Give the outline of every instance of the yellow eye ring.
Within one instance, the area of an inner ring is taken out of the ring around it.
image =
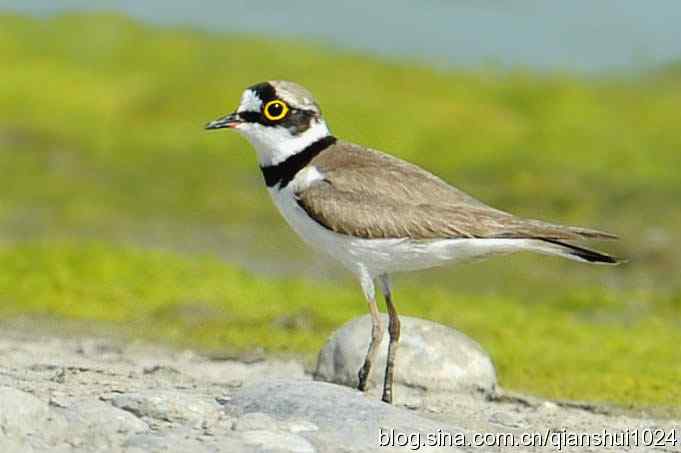
[[[263,109],[263,113],[266,119],[270,121],[278,121],[284,118],[289,112],[289,108],[286,103],[280,100],[272,100],[265,105]]]

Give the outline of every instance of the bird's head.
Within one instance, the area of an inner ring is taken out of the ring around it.
[[[208,123],[206,129],[215,129],[228,128],[235,129],[248,139],[255,149],[261,166],[275,165],[306,148],[310,144],[330,135],[328,128],[322,117],[320,108],[309,91],[296,83],[285,81],[270,81],[254,85],[246,89],[242,94],[240,104],[235,112]]]

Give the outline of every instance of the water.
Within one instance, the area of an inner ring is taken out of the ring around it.
[[[301,0],[276,1],[206,0],[191,2],[176,0],[99,0],[95,2],[84,0],[0,0],[0,9],[43,14],[66,10],[95,10],[118,11],[158,24],[183,24],[220,32],[248,32],[273,36],[310,38],[331,43],[342,48],[372,52],[393,57],[416,58],[443,65],[473,67],[482,65],[519,66],[542,70],[591,73],[607,71],[627,71],[647,68],[681,59],[681,3],[677,0],[660,0],[648,2],[637,0],[574,0],[558,2],[519,0],[496,2],[489,0],[344,0],[340,2]]]

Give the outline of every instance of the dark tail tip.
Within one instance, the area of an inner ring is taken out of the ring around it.
[[[556,240],[544,239],[545,242],[560,246],[565,253],[566,254],[584,261],[592,263],[616,265],[624,263],[626,261],[599,251],[578,246]]]

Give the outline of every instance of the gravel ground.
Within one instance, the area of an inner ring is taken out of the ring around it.
[[[64,338],[5,328],[0,333],[0,452],[48,451],[53,452],[146,452],[151,451],[196,452],[367,452],[384,451],[501,451],[500,446],[428,446],[427,434],[451,443],[462,441],[475,442],[476,433],[487,433],[487,444],[493,437],[512,432],[519,443],[524,433],[550,434],[549,441],[556,441],[573,433],[631,432],[632,445],[605,449],[611,451],[681,451],[670,439],[680,422],[612,413],[603,408],[554,402],[506,394],[497,390],[494,394],[431,392],[411,388],[421,396],[406,398],[407,403],[390,406],[378,401],[376,388],[366,396],[344,386],[314,381],[299,360],[267,359],[248,363],[235,360],[214,360],[190,351],[178,351],[147,344],[122,342],[105,338]],[[633,446],[635,431],[643,441],[652,434],[659,447]],[[557,447],[522,446],[514,451],[558,451]],[[562,447],[562,451],[604,451],[599,447]],[[379,442],[403,445],[379,448]]]

